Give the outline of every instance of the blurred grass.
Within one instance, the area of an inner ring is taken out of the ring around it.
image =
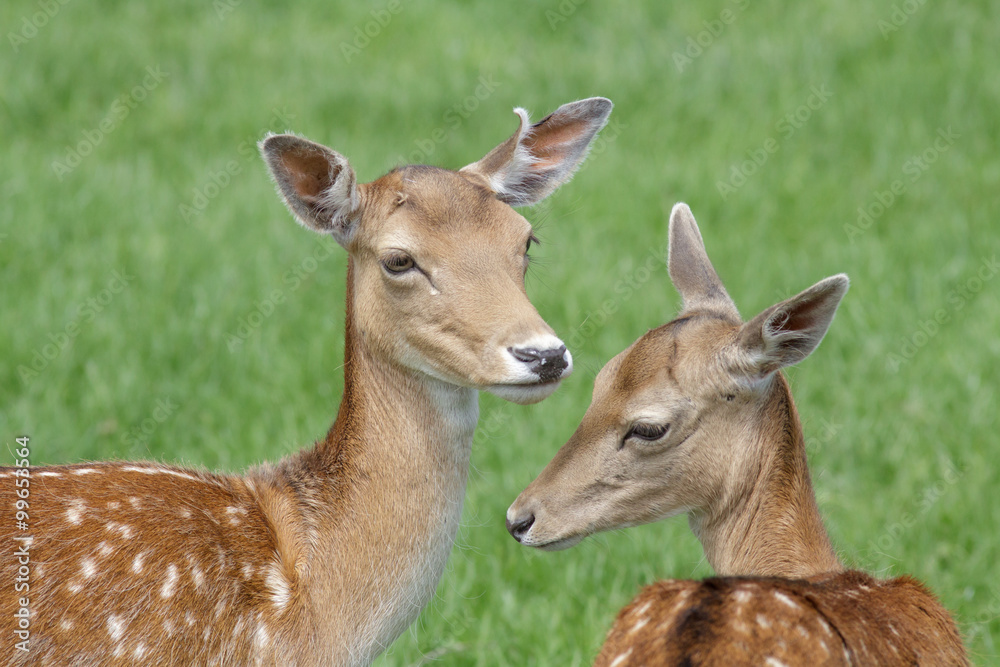
[[[4,135],[0,182],[0,434],[8,463],[15,435],[30,434],[36,464],[141,456],[233,471],[292,451],[320,437],[333,417],[342,387],[344,255],[311,262],[322,243],[290,221],[248,144],[269,130],[293,130],[347,154],[362,180],[374,179],[407,155],[454,169],[474,160],[513,131],[512,106],[529,107],[536,119],[566,101],[598,94],[615,100],[613,124],[577,179],[526,217],[541,222],[541,245],[528,290],[541,313],[572,346],[579,370],[552,399],[526,409],[483,396],[481,432],[475,444],[464,526],[436,600],[379,664],[556,665],[588,665],[615,613],[641,584],[660,578],[709,575],[698,544],[681,519],[599,537],[565,553],[533,553],[516,545],[502,528],[505,508],[570,435],[589,401],[592,377],[604,362],[646,330],[671,318],[679,302],[660,263],[648,274],[642,265],[665,244],[667,211],[679,199],[692,205],[717,268],[746,317],[836,271],[850,273],[853,286],[821,350],[790,374],[805,426],[817,495],[833,539],[845,560],[884,575],[909,572],[928,583],[956,614],[977,664],[1000,664],[1000,509],[996,504],[1000,283],[988,268],[998,249],[1000,63],[988,45],[1000,42],[1000,5],[987,2],[920,6],[883,35],[897,5],[832,2],[771,8],[741,1],[674,6],[657,3],[403,3],[365,47],[346,57],[343,47],[374,21],[371,7],[345,3],[67,3],[21,42],[44,2],[12,2],[0,8],[5,38],[0,54],[0,124]],[[719,186],[765,145],[778,147],[724,198]],[[61,180],[52,167],[87,135],[101,139]],[[898,180],[906,189],[863,230],[857,218]],[[276,292],[284,297],[232,352],[227,345]],[[137,100],[148,66],[166,74]],[[830,97],[806,112],[812,90],[826,88]],[[933,149],[939,131],[958,135],[946,149]],[[118,121],[111,132],[94,134],[106,117]],[[936,329],[926,323],[940,310],[946,317]]]

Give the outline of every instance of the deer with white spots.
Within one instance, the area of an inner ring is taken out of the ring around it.
[[[520,108],[518,131],[480,160],[457,171],[425,166],[401,166],[371,183],[358,184],[348,160],[330,149],[292,135],[268,136],[259,146],[281,196],[298,221],[316,232],[332,235],[348,252],[343,399],[329,434],[309,449],[237,476],[145,463],[93,463],[30,469],[30,517],[30,641],[26,652],[13,649],[16,558],[3,558],[5,661],[17,665],[365,665],[401,634],[433,596],[455,538],[460,519],[481,389],[525,405],[548,397],[572,370],[571,355],[528,300],[523,283],[534,238],[531,224],[511,207],[539,202],[570,178],[612,110],[608,99],[594,98],[565,105],[533,126]],[[14,517],[14,471],[0,470],[0,496]],[[13,545],[11,525],[4,523],[3,543]]]
[[[668,271],[684,303],[678,318],[642,336],[599,371],[591,403],[577,431],[507,511],[507,529],[523,545],[552,550],[571,547],[588,535],[686,513],[712,567],[721,576],[700,581],[668,580],[647,587],[619,614],[595,663],[600,666],[653,665],[725,666],[748,665],[968,665],[961,638],[950,615],[928,590],[909,576],[881,581],[862,572],[845,570],[834,553],[819,514],[811,484],[800,421],[781,368],[803,360],[820,344],[849,285],[846,275],[832,276],[744,323],[709,260],[697,225],[687,206],[678,203],[670,219]]]

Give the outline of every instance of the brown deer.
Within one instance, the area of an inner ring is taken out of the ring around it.
[[[697,225],[686,205],[676,205],[670,218],[668,270],[684,302],[680,317],[647,333],[608,363],[597,376],[592,401],[577,431],[507,511],[507,528],[520,543],[543,549],[566,549],[591,534],[686,513],[712,567],[721,577],[699,581],[663,581],[647,587],[620,613],[595,663],[602,666],[647,665],[967,665],[961,638],[949,614],[929,591],[909,577],[880,581],[861,572],[845,570],[833,550],[819,514],[811,484],[800,422],[781,368],[805,359],[822,340],[849,285],[845,274],[830,277],[744,323],[709,260]]]
[[[30,532],[16,532],[4,521],[3,543],[19,537],[29,553],[30,592],[5,595],[0,634],[7,638],[6,664],[61,665],[367,665],[413,621],[435,592],[459,524],[481,389],[525,405],[549,396],[572,370],[571,355],[528,300],[523,282],[534,237],[531,224],[510,206],[538,203],[570,178],[612,110],[608,99],[595,98],[567,104],[534,126],[520,108],[518,131],[480,160],[458,171],[408,165],[362,185],[344,156],[292,134],[268,136],[259,147],[288,209],[308,228],[332,236],[348,251],[344,393],[337,417],[325,438],[306,450],[237,477],[146,462],[95,463],[30,468]],[[16,470],[0,470],[0,494],[10,517],[14,517]],[[18,560],[8,556],[0,564],[7,592],[17,573]],[[30,616],[26,624],[11,616],[23,597]],[[17,629],[30,634],[25,651],[12,647]]]

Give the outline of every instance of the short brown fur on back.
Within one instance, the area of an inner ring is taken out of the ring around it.
[[[923,585],[908,576],[883,581],[854,570],[802,580],[748,577],[709,578],[702,581],[666,580],[647,586],[620,612],[595,662],[595,667],[664,666],[717,667],[823,665],[919,665],[923,667],[949,667],[968,664],[960,638],[949,615]]]

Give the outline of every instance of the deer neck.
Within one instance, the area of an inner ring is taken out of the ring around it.
[[[457,533],[466,486],[472,440],[478,415],[478,391],[441,382],[378,357],[368,349],[353,317],[353,264],[348,264],[344,394],[338,415],[325,440],[304,458],[315,463],[316,501],[305,500],[312,545],[308,587],[315,618],[327,620],[326,635],[336,664],[367,664],[402,632],[432,598]]]
[[[843,569],[832,548],[817,507],[808,469],[801,425],[786,381],[780,373],[773,376],[771,390],[762,405],[753,428],[744,430],[730,451],[736,452],[719,500],[708,512],[691,514],[689,518],[692,528],[702,543],[707,559],[719,575],[771,576],[800,578]]]

